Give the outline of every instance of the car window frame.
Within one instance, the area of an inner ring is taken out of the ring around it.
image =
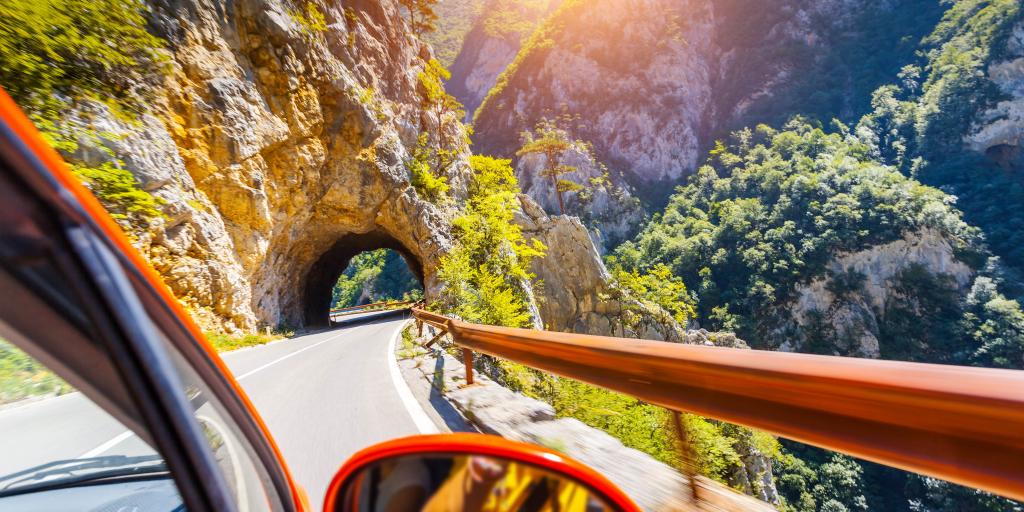
[[[277,450],[251,405],[204,340],[200,341],[156,289],[154,283],[121,251],[106,229],[79,202],[81,190],[69,190],[38,152],[41,139],[25,141],[27,119],[16,119],[20,112],[11,112],[12,101],[0,90],[0,158],[6,174],[52,218],[48,233],[62,250],[66,273],[86,282],[71,284],[79,294],[86,292],[91,318],[98,325],[110,359],[125,383],[156,449],[165,457],[189,510],[234,510],[234,502],[200,430],[160,338],[170,341],[228,410],[230,418],[257,452],[258,461],[272,480],[284,510],[302,509],[295,487]],[[15,335],[12,341],[50,359],[59,369],[61,355],[32,346],[30,337]],[[51,309],[47,327],[69,324]],[[94,387],[92,394],[102,399],[109,385]],[[76,383],[89,388],[89,376]],[[64,338],[69,346],[77,340],[72,336]]]

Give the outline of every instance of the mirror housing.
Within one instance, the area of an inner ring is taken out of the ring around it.
[[[339,469],[328,488],[324,506],[324,512],[399,511],[432,511],[462,510],[466,512],[500,510],[533,510],[521,504],[556,504],[554,508],[565,512],[616,511],[632,512],[640,510],[621,490],[596,471],[551,450],[535,445],[511,441],[492,435],[455,433],[449,434],[411,436],[374,445],[355,454]],[[535,510],[550,510],[540,505]],[[515,502],[521,506],[506,508]]]

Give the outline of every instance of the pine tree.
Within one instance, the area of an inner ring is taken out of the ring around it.
[[[419,38],[426,33],[435,31],[438,17],[432,7],[439,1],[437,0],[399,0],[399,4],[408,12],[408,20],[414,34]]]
[[[582,189],[582,185],[560,177],[576,171],[576,167],[560,163],[562,154],[573,147],[574,141],[570,140],[566,132],[560,129],[552,121],[544,120],[537,124],[534,133],[524,132],[524,144],[517,153],[517,157],[529,154],[541,154],[545,156],[545,169],[539,174],[544,177],[550,178],[557,197],[561,214],[565,214],[565,208],[563,194],[567,192],[574,192]]]
[[[444,87],[444,82],[450,78],[450,72],[436,59],[431,58],[426,64],[424,70],[419,75],[419,81],[424,93],[423,108],[434,113],[436,120],[436,131],[438,146],[435,153],[436,157],[435,169],[442,175],[453,160],[454,152],[451,148],[445,129],[445,120],[450,117],[461,119],[464,113],[461,103],[453,96],[447,93]]]

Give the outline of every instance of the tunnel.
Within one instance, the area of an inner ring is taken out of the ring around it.
[[[397,240],[388,234],[378,230],[362,234],[348,234],[338,240],[313,263],[306,277],[303,298],[303,323],[306,328],[325,328],[330,326],[329,313],[331,305],[331,292],[340,275],[348,266],[353,257],[363,252],[384,248],[394,250],[402,256],[410,270],[423,286],[424,274],[422,265],[417,257]]]

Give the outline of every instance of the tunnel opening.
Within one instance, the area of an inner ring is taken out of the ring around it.
[[[423,286],[419,279],[412,272],[404,258],[397,251],[383,248],[360,253],[352,258],[346,269],[341,273],[332,290],[331,310],[386,301],[397,301],[420,300],[423,295]]]
[[[383,278],[398,281],[389,285],[389,291],[403,288],[411,284],[401,281],[411,276],[416,284],[409,292],[422,294],[424,278],[422,265],[416,256],[390,235],[379,231],[369,233],[345,235],[318,258],[307,274],[304,297],[303,319],[306,328],[324,328],[330,326],[330,309],[344,300],[353,300],[358,303],[372,303],[373,293],[364,293],[360,288],[353,299],[353,289],[365,276],[355,276],[354,272],[361,270],[388,272]],[[343,281],[349,288],[345,296],[339,295],[339,281]],[[347,279],[341,279],[351,267],[355,267]]]

